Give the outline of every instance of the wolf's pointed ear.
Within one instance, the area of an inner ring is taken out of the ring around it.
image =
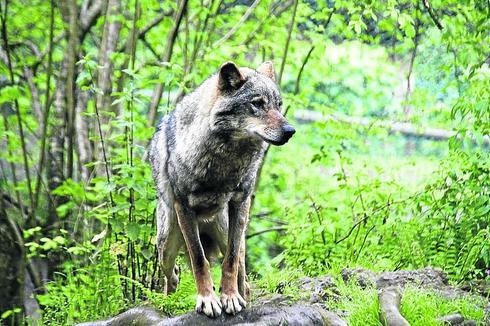
[[[233,90],[237,90],[242,86],[245,81],[245,79],[240,72],[236,64],[232,62],[225,62],[221,67],[219,73],[218,86],[220,90],[228,91]]]
[[[267,76],[273,80],[274,81],[276,81],[274,67],[273,68],[273,64],[271,61],[267,61],[263,63],[257,68],[257,70],[258,72]]]

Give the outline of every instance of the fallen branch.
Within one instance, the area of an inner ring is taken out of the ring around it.
[[[401,298],[401,294],[400,290],[396,287],[389,287],[383,289],[378,293],[380,310],[379,314],[379,318],[380,322],[384,325],[391,326],[411,326],[408,322],[401,314],[399,310],[400,306]]]
[[[440,141],[445,141],[452,137],[457,136],[457,132],[438,128],[422,128],[408,122],[386,121],[360,117],[336,116],[332,115],[324,116],[319,112],[308,110],[297,110],[295,113],[295,118],[300,121],[309,122],[318,122],[335,121],[353,125],[358,125],[368,127],[380,127],[388,129],[390,133],[399,133],[403,135],[430,139]],[[486,136],[482,139],[485,145],[490,145],[490,137]]]

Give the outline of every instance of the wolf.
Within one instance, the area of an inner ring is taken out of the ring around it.
[[[165,116],[157,128],[150,144],[149,157],[158,197],[156,213],[157,227],[157,246],[160,265],[166,280],[165,292],[170,293],[176,290],[179,280],[179,268],[174,264],[180,249],[185,243],[197,288],[196,310],[210,317],[218,317],[222,311],[234,315],[246,307],[246,299],[249,295],[249,287],[246,279],[245,258],[245,233],[248,222],[252,193],[254,189],[258,170],[268,144],[283,145],[293,136],[295,130],[281,113],[282,99],[275,77],[274,69],[271,62],[262,63],[256,70],[238,66],[232,62],[225,62],[217,73],[211,76],[192,92],[183,98],[172,112]],[[217,297],[210,273],[210,256],[220,251],[223,255],[221,283],[221,297]]]

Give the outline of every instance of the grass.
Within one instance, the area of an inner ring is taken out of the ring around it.
[[[339,290],[341,294],[340,300],[336,301],[332,300],[328,302],[328,307],[335,312],[345,312],[346,316],[342,318],[350,325],[355,326],[362,326],[381,325],[378,318],[378,301],[376,289],[372,288],[363,289],[360,287],[351,283],[346,284],[342,282],[339,285]]]
[[[412,287],[408,287],[405,291],[402,299],[401,308],[402,313],[413,326],[424,326],[441,325],[436,318],[450,314],[459,313],[466,319],[470,319],[478,321],[483,321],[484,315],[485,299],[470,296],[463,298],[449,299],[441,297],[432,291],[427,291]]]

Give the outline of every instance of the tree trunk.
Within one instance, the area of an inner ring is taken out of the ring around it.
[[[15,237],[10,231],[9,222],[6,211],[3,205],[3,198],[0,202],[0,237],[2,240],[0,243],[0,276],[0,287],[2,294],[0,297],[0,313],[20,307],[23,311],[24,299],[24,276],[25,270],[24,255],[24,251],[15,239]],[[6,319],[8,324],[18,325],[22,325],[22,314],[18,313],[13,316],[11,320]]]
[[[86,110],[89,97],[88,93],[84,92],[77,88],[77,102],[75,116],[75,123],[77,146],[77,150],[81,177],[81,181],[87,182],[93,169],[85,165],[93,160],[92,146],[90,142],[89,123],[86,118],[83,114]]]
[[[112,104],[112,82],[111,77],[113,73],[114,66],[111,59],[112,54],[116,51],[117,44],[119,37],[119,33],[121,28],[121,24],[116,16],[121,13],[121,5],[120,0],[108,0],[101,46],[99,60],[99,64],[100,68],[98,74],[98,79],[97,84],[99,89],[102,93],[97,95],[97,103],[102,112],[113,111]],[[107,123],[107,115],[103,115],[102,120],[103,123]]]
[[[74,164],[74,146],[75,130],[74,126],[75,122],[76,106],[75,88],[76,72],[76,63],[78,60],[79,36],[79,29],[78,8],[76,0],[70,0],[68,4],[69,8],[68,41],[68,45],[66,58],[67,66],[66,93],[67,117],[67,140],[68,144],[67,153],[67,165],[66,174],[67,178],[73,178]]]

